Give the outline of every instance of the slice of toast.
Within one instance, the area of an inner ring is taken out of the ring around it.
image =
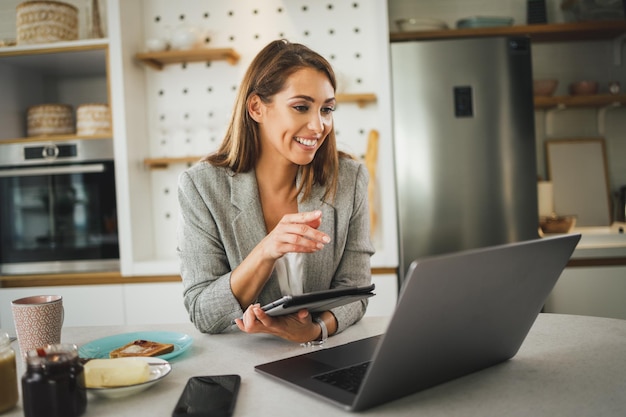
[[[174,345],[145,340],[136,340],[125,345],[113,350],[109,354],[109,358],[114,358],[140,356],[149,357],[161,355],[174,351]]]

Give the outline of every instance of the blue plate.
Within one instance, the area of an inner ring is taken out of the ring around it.
[[[148,340],[161,343],[168,343],[174,345],[174,351],[157,357],[165,360],[169,360],[178,356],[188,350],[194,340],[191,337],[185,334],[173,332],[161,331],[144,331],[142,332],[133,332],[110,336],[95,340],[79,347],[78,352],[80,357],[85,358],[109,358],[109,353],[113,350],[132,342],[136,340]]]

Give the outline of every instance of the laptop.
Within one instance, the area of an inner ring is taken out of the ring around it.
[[[331,402],[347,410],[360,411],[403,397],[508,360],[516,354],[580,239],[580,234],[571,234],[476,249],[431,257],[412,262],[401,290],[395,311],[384,334],[256,366],[256,371]]]

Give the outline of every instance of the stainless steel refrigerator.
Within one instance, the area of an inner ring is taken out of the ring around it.
[[[532,82],[531,45],[528,38],[490,37],[443,40],[400,42],[391,44],[394,147],[400,255],[399,278],[401,282],[412,260],[422,257],[535,238],[538,234],[537,180]]]

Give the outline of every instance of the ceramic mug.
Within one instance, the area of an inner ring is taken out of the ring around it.
[[[45,346],[49,344],[59,344],[61,340],[61,330],[64,318],[64,311],[62,303],[62,296],[58,295],[37,295],[19,299],[12,301],[12,309],[18,341],[22,357],[25,357],[28,351]]]

